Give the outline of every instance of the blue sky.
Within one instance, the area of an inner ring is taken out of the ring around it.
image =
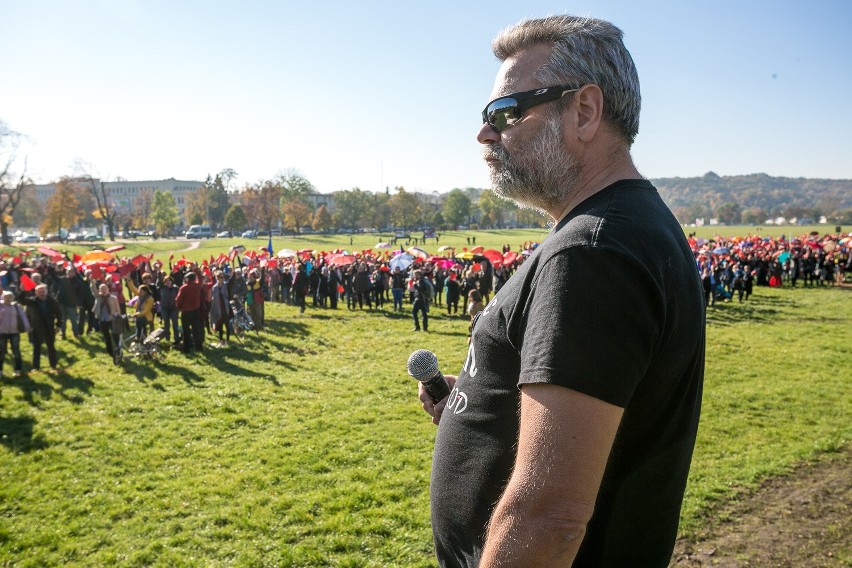
[[[723,176],[761,172],[776,176],[852,178],[852,1],[661,1],[611,0],[570,2],[436,1],[425,3],[380,1],[244,2],[133,0],[76,1],[0,0],[0,120],[27,137],[21,152],[27,159],[28,173],[40,183],[73,173],[76,158],[90,163],[95,173],[107,179],[202,179],[229,166],[239,173],[239,183],[251,183],[296,169],[323,192],[358,187],[369,192],[401,185],[412,191],[445,192],[455,187],[490,185],[475,138],[498,65],[489,48],[497,31],[523,18],[564,12],[608,19],[620,27],[639,70],[643,99],[640,131],[633,152],[639,170],[647,177],[697,176],[711,170]]]

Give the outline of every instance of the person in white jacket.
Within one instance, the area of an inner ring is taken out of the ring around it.
[[[10,291],[3,291],[0,297],[0,375],[2,375],[2,367],[6,356],[8,345],[11,345],[14,362],[14,376],[19,377],[22,373],[22,358],[20,348],[20,332],[30,332],[30,325],[26,313],[22,306],[14,301],[14,294]]]

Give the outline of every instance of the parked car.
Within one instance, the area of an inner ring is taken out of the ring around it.
[[[100,234],[94,233],[92,234],[85,234],[83,240],[90,242],[100,241],[104,239],[99,235]]]
[[[244,231],[241,235],[242,238],[255,238],[259,235],[257,230],[246,230],[248,231]]]
[[[232,235],[231,231],[222,231],[216,234],[217,239],[218,238],[228,238],[232,237]]]
[[[40,237],[35,234],[29,234],[25,233],[16,238],[15,241],[21,243],[40,243]]]
[[[50,233],[45,236],[41,238],[41,242],[60,242],[62,241],[61,237],[58,234]]]

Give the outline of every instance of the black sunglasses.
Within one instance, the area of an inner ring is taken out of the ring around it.
[[[504,96],[489,102],[482,112],[483,123],[487,123],[495,132],[500,133],[517,122],[524,112],[535,106],[548,102],[560,99],[565,94],[579,90],[580,86],[565,85],[559,86],[546,87]]]

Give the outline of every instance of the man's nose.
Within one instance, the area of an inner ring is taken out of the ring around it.
[[[480,129],[476,137],[478,142],[482,144],[495,144],[499,142],[500,138],[500,133],[496,132],[486,121]]]

